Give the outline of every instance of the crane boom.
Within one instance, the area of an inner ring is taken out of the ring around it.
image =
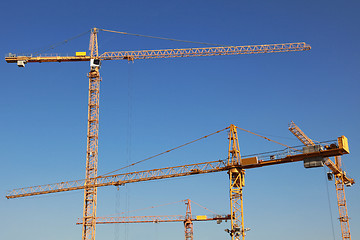
[[[185,221],[186,217],[187,216],[179,215],[164,215],[162,216],[133,216],[123,217],[119,216],[113,217],[97,217],[96,220],[96,224],[102,224],[123,223],[149,223],[170,222],[181,222]],[[230,215],[222,215],[210,216],[202,215],[201,217],[191,218],[191,221],[207,221],[228,220],[230,219]],[[77,223],[75,223],[79,225],[82,224],[82,219],[79,219]]]
[[[289,126],[289,130],[306,146],[315,145],[315,143],[303,133],[301,129],[292,121],[291,122]]]
[[[280,52],[301,51],[310,50],[311,46],[303,42],[299,43],[292,43],[272,44],[258,45],[236,46],[215,47],[203,48],[195,48],[173,49],[150,50],[130,51],[106,52],[100,55],[100,59],[105,60],[117,60],[126,59],[130,60],[139,59],[164,58],[188,57],[205,56],[233,55],[246,54],[273,53]]]
[[[43,194],[60,192],[84,189],[88,187],[93,187],[110,186],[112,185],[117,186],[129,183],[152,180],[191,175],[205,173],[223,171],[227,169],[225,164],[221,161],[212,161],[214,162],[209,162],[194,164],[172,167],[127,173],[107,176],[101,177],[96,178],[97,182],[96,184],[91,186],[89,185],[85,186],[85,180],[81,180],[69,181],[59,183],[36,186],[28,188],[22,188],[11,191],[7,198],[14,198],[30,196]]]
[[[96,224],[103,224],[122,223],[149,223],[170,222],[182,222],[185,220],[185,216],[181,215],[166,215],[162,216],[141,216],[115,217],[97,217],[96,220]],[[82,222],[80,218],[79,221],[75,224],[82,224]]]
[[[20,55],[9,53],[7,57],[5,57],[6,62],[9,63],[17,63],[20,61],[24,61],[24,63],[30,63],[57,62],[73,62],[90,61],[91,57],[89,56],[61,56],[57,54],[46,54],[35,56],[31,54],[27,55]]]
[[[164,58],[189,57],[206,56],[232,55],[249,54],[272,53],[280,52],[303,51],[310,50],[311,46],[303,42],[297,43],[268,44],[260,45],[234,46],[219,47],[197,48],[170,49],[150,50],[124,51],[105,52],[99,56],[70,56],[46,55],[32,56],[34,55],[23,56],[10,53],[5,59],[7,63],[18,63],[19,61],[25,63],[36,62],[40,63],[45,62],[68,62],[89,61],[94,58],[102,60],[130,60],[141,59]]]
[[[81,180],[69,181],[51,184],[22,188],[12,190],[6,197],[7,199],[45,194],[97,187],[106,186],[117,186],[129,183],[178,177],[215,172],[226,171],[232,168],[248,169],[280,164],[302,161],[307,158],[318,157],[326,157],[337,156],[345,154],[348,154],[347,149],[342,146],[342,143],[347,139],[343,136],[338,138],[338,148],[327,149],[316,152],[296,154],[293,152],[288,152],[288,156],[282,158],[263,161],[258,161],[258,163],[244,165],[234,165],[220,160],[216,161],[200,163],[164,168],[126,173],[106,176],[101,177],[97,177],[94,185],[85,185],[85,180]],[[246,162],[246,159],[242,159],[243,162]]]

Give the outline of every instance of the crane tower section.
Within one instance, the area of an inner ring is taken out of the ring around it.
[[[339,213],[339,219],[341,228],[342,240],[351,240],[350,228],[349,224],[349,220],[346,201],[345,195],[344,184],[347,186],[350,186],[356,182],[351,178],[346,175],[346,172],[341,169],[341,156],[335,156],[335,163],[330,160],[329,157],[316,157],[304,159],[304,165],[306,168],[311,167],[319,167],[325,165],[332,171],[328,173],[328,179],[332,180],[335,175],[335,186],[337,197],[337,201]],[[304,149],[307,151],[321,151],[322,149],[317,145],[308,137],[305,134],[292,120],[289,126],[289,130],[305,145]],[[349,153],[348,139],[344,136],[338,137],[338,146],[333,144],[325,146],[326,149],[333,149],[338,147],[344,150],[344,152]]]
[[[97,30],[93,28],[91,35],[89,48],[91,52],[92,61],[91,62],[90,71],[88,75],[89,78],[88,109],[87,144],[86,159],[86,172],[85,179],[83,219],[82,240],[95,240],[96,217],[97,193],[97,188],[93,186],[97,183],[98,149],[99,116],[100,84],[101,80],[99,72],[100,65],[94,64],[94,60],[97,60],[98,53],[97,40]]]

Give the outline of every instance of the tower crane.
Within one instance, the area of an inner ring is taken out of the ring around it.
[[[97,35],[99,31],[110,31],[104,29],[92,28],[90,35],[90,45],[89,43],[90,56],[80,53],[73,56],[62,56],[30,55],[26,56],[13,54],[9,54],[5,59],[8,63],[16,63],[20,67],[25,67],[25,64],[36,62],[71,62],[86,61],[90,62],[90,71],[88,74],[89,81],[88,98],[88,115],[87,138],[86,163],[85,182],[83,183],[84,195],[83,221],[82,232],[82,240],[95,240],[96,222],[97,190],[98,180],[97,176],[98,156],[99,109],[100,91],[100,85],[101,79],[99,69],[100,71],[101,61],[110,60],[130,60],[141,59],[164,58],[208,56],[272,53],[282,52],[303,51],[310,50],[311,46],[303,42],[295,43],[272,44],[258,45],[197,48],[171,49],[151,50],[127,51],[105,52],[99,55]],[[234,212],[239,211],[238,203],[242,180],[243,173],[236,170],[230,170],[231,191],[231,207]],[[232,214],[232,226],[236,226],[235,222],[242,221]],[[239,152],[232,153],[238,164],[240,159]]]
[[[271,155],[267,154],[252,155],[246,158],[241,158],[237,132],[238,127],[232,125],[222,130],[216,132],[229,131],[228,137],[229,141],[228,157],[224,160],[222,160],[170,167],[141,171],[103,176],[91,179],[95,185],[86,185],[86,179],[22,188],[13,190],[6,196],[8,199],[31,196],[60,192],[85,189],[106,186],[119,186],[130,183],[163,179],[186,176],[208,173],[226,171],[228,172],[230,181],[230,189],[231,229],[228,231],[232,239],[244,239],[246,230],[244,227],[242,189],[245,184],[244,177],[246,169],[249,169],[294,162],[303,161],[305,162],[315,158],[323,158],[335,156],[339,156],[349,153],[347,138],[344,136],[338,137],[332,148],[309,150],[305,150],[294,147],[289,147],[284,150],[271,152]]]
[[[315,165],[305,165],[305,167],[312,167],[323,166],[324,163],[328,168],[332,171],[328,173],[328,179],[331,180],[335,177],[335,185],[337,197],[337,202],[339,213],[339,219],[341,228],[342,240],[351,240],[349,221],[344,185],[350,186],[356,182],[351,178],[346,175],[346,172],[341,169],[341,156],[335,156],[335,163],[327,157],[320,161]],[[289,125],[289,129],[304,145],[309,146],[316,146],[314,142],[310,138],[306,136],[300,128],[292,121]],[[326,145],[325,148],[330,149],[335,146],[330,145]]]
[[[198,215],[195,217],[193,217],[191,209],[191,199],[186,199],[181,202],[185,202],[186,207],[186,211],[185,216],[181,215],[176,215],[154,216],[130,216],[122,217],[124,216],[106,217],[96,217],[96,224],[101,224],[124,223],[149,223],[172,222],[183,222],[185,231],[185,240],[193,240],[193,222],[198,221],[217,221],[218,225],[223,221],[228,221],[231,217],[230,215],[218,215],[212,216],[202,215]],[[81,218],[76,224],[82,224]]]

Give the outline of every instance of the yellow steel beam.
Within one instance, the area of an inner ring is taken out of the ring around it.
[[[130,60],[141,59],[164,58],[190,57],[205,56],[237,55],[244,54],[250,54],[273,53],[282,52],[303,51],[310,50],[311,46],[303,42],[297,43],[268,44],[260,45],[232,46],[220,47],[198,48],[170,49],[150,50],[126,51],[105,52],[98,56],[40,56],[22,56],[10,55],[4,59],[9,63],[17,63],[18,61],[32,62],[65,62],[88,61],[93,58],[97,58],[101,60]],[[94,46],[93,49],[98,50]]]
[[[158,216],[129,216],[125,217],[119,216],[101,217],[97,217],[96,220],[96,224],[103,224],[124,223],[148,223],[169,222],[182,222],[185,220],[185,216],[181,215],[162,215]],[[228,220],[230,219],[230,215],[221,215],[213,217],[204,215],[207,218],[191,218],[191,221],[209,221],[224,220]],[[79,225],[83,223],[82,219],[78,219],[77,223],[75,224]]]
[[[31,63],[35,62],[39,63],[48,62],[73,62],[86,61],[90,61],[91,57],[89,56],[33,56],[15,56],[11,57],[5,57],[6,62],[9,63],[16,63],[19,61],[25,61],[25,63]]]
[[[70,181],[23,188],[13,190],[6,196],[8,199],[22,197],[67,191],[84,189],[88,187],[115,186],[130,183],[145,181],[162,179],[208,173],[215,172],[226,171],[233,167],[236,167],[242,169],[248,169],[293,162],[301,161],[307,158],[316,157],[325,157],[338,156],[349,153],[340,148],[334,149],[326,149],[318,152],[289,155],[283,158],[265,161],[259,161],[258,163],[249,165],[228,165],[223,160],[179,166],[135,172],[100,177],[96,178],[96,185],[85,185],[85,180],[80,180]]]

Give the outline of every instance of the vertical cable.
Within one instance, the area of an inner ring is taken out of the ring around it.
[[[120,193],[119,188],[118,186],[115,194],[115,212],[116,216],[120,216],[121,212],[120,211]],[[120,238],[120,225],[118,224],[113,224],[115,225],[114,228],[114,240],[119,240]]]
[[[126,150],[126,165],[129,165],[132,161],[131,157],[132,157],[131,151],[132,147],[132,126],[133,118],[132,120],[133,108],[133,103],[132,99],[133,97],[132,93],[133,89],[132,83],[133,77],[133,68],[132,66],[133,62],[129,60],[128,65],[128,70],[127,89],[127,93],[128,109],[127,128],[126,133],[127,131]],[[130,189],[125,184],[125,189],[126,193],[125,198],[125,210],[127,213],[127,217],[129,216],[130,200]],[[125,240],[127,240],[129,235],[128,228],[128,224],[125,224]]]
[[[155,227],[155,240],[158,240],[159,239],[158,228],[158,223],[154,223]]]
[[[333,216],[331,208],[331,204],[329,190],[328,184],[327,173],[324,165],[323,170],[324,168],[325,178],[325,183],[327,191],[328,204],[329,208],[330,217],[332,230],[333,240],[335,240],[334,224],[333,223]]]

